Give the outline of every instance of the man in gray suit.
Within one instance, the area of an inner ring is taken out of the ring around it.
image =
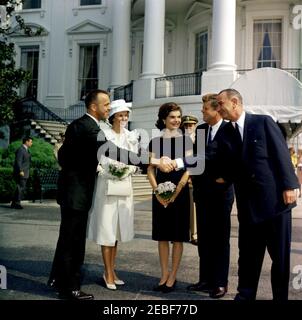
[[[17,186],[11,204],[11,208],[16,209],[24,209],[21,205],[21,200],[22,200],[27,181],[29,177],[29,173],[31,158],[29,151],[29,149],[32,145],[32,138],[28,136],[23,139],[23,145],[19,148],[17,150],[15,154],[14,172],[14,178],[16,182]]]

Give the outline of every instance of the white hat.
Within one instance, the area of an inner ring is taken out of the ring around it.
[[[116,113],[119,112],[126,111],[131,112],[130,108],[132,107],[132,103],[131,102],[127,103],[126,102],[124,99],[118,99],[120,100],[115,100],[111,102],[111,108],[109,116],[110,117]]]

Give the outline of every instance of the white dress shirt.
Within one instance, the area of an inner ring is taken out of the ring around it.
[[[243,111],[238,120],[234,122],[232,120],[232,124],[234,127],[235,129],[235,124],[237,123],[241,137],[242,141],[243,139],[244,128],[245,118],[246,114],[245,111]]]

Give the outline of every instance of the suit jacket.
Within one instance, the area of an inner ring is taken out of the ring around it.
[[[104,133],[100,129],[96,122],[88,115],[84,115],[70,124],[66,130],[64,143],[58,152],[58,158],[61,169],[58,184],[58,203],[68,208],[81,211],[88,211],[91,206],[96,174],[96,168],[98,163],[97,154],[100,147],[106,142],[110,149],[110,153],[104,153],[105,155],[122,162],[127,163],[134,161],[136,165],[139,160],[137,155],[127,150],[118,148],[111,141],[106,141]]]
[[[285,205],[283,199],[283,191],[298,188],[299,185],[291,161],[286,142],[278,126],[271,117],[263,115],[258,115],[246,114],[244,127],[243,142],[240,146],[234,136],[235,131],[231,122],[224,127],[223,140],[223,155],[224,175],[225,179],[234,181],[239,219],[255,223],[269,219],[295,206],[295,204],[289,205]]]
[[[14,171],[14,176],[18,178],[20,177],[20,172],[22,171],[25,173],[24,174],[23,178],[28,179],[29,177],[29,172],[31,160],[31,155],[27,149],[22,145],[21,147],[17,149],[15,154]]]
[[[223,133],[224,128],[227,123],[226,121],[223,121],[215,135],[214,139],[205,146],[205,168],[204,172],[200,175],[193,175],[192,180],[194,188],[193,190],[194,198],[198,199],[203,196],[208,197],[209,192],[215,197],[213,193],[218,192],[222,193],[229,189],[231,185],[231,181],[224,184],[217,184],[216,181],[217,178],[221,178],[223,174],[221,163],[223,159],[220,154],[221,140]],[[194,155],[197,151],[196,148],[199,138],[204,137],[207,141],[209,126],[207,123],[199,125],[196,129],[202,129],[206,131],[204,136],[199,135],[197,130],[195,145],[194,143]]]

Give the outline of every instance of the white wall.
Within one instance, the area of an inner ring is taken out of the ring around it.
[[[111,37],[112,21],[111,17],[112,13],[110,0],[103,0],[102,6],[95,6],[79,7],[80,0],[42,0],[42,8],[33,10],[24,10],[20,12],[26,23],[32,23],[42,26],[49,33],[42,37],[25,38],[21,37],[14,38],[17,45],[17,64],[20,64],[20,47],[26,45],[40,45],[39,78],[38,100],[50,107],[67,107],[78,102],[78,81],[79,55],[79,45],[86,43],[96,43],[100,45],[99,68],[99,87],[107,89],[111,80],[110,70],[111,60]],[[96,24],[91,26],[80,24],[88,20]],[[102,31],[99,25],[103,26],[106,31]]]
[[[20,46],[29,45],[40,45],[39,86],[38,99],[44,104],[54,107],[65,107],[77,103],[78,95],[79,45],[85,43],[99,43],[100,49],[99,88],[108,89],[111,79],[112,22],[112,0],[103,0],[103,6],[95,6],[79,7],[80,0],[42,0],[42,9],[21,11],[25,21],[44,27],[47,32],[44,36],[29,38],[17,37],[15,40],[17,44],[17,63],[20,63]],[[293,30],[291,23],[290,0],[255,0],[243,2],[244,6],[237,5],[236,38],[236,63],[239,69],[247,69],[252,68],[253,19],[274,17],[283,19],[283,33],[282,68],[299,68],[302,64],[302,40],[301,31]],[[195,34],[201,31],[208,30],[208,65],[211,65],[211,21],[212,17],[211,10],[204,8],[198,4],[190,11],[189,5],[187,12],[172,13],[166,12],[165,57],[165,74],[170,75],[194,72]],[[144,18],[140,16],[133,18],[132,25],[130,79],[138,79],[140,74],[141,56],[141,50],[143,42],[143,30]],[[88,20],[96,25],[86,26],[80,25]],[[150,104],[159,105],[158,101]],[[139,102],[136,107],[141,107]]]

